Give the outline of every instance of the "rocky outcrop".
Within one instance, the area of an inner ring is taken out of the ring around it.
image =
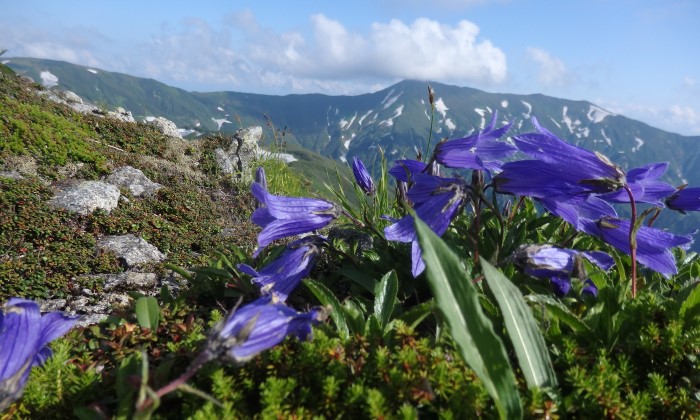
[[[233,136],[228,149],[216,148],[215,154],[218,165],[223,173],[233,175],[235,179],[245,182],[249,182],[253,179],[255,164],[260,154],[259,144],[262,139],[263,133],[262,127],[257,126],[247,128],[238,130]]]
[[[113,185],[99,181],[81,181],[66,187],[57,193],[49,202],[53,206],[78,213],[82,215],[87,215],[98,209],[102,209],[109,213],[118,206],[120,195],[118,188]]]
[[[148,117],[144,122],[147,124],[152,125],[156,127],[165,135],[178,138],[182,138],[182,137],[175,123],[165,118],[161,117]]]
[[[141,170],[129,166],[125,166],[116,170],[105,179],[105,182],[116,186],[128,189],[133,196],[136,197],[151,195],[163,187],[162,185],[154,182],[147,178]]]
[[[98,248],[113,252],[120,260],[124,261],[125,265],[129,268],[139,265],[149,263],[160,262],[165,260],[166,256],[162,253],[154,246],[150,244],[142,238],[130,234],[119,236],[106,236],[99,240],[97,244]]]

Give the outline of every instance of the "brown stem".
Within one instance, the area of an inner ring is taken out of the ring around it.
[[[629,238],[630,246],[631,266],[632,274],[631,272],[632,282],[632,298],[636,298],[636,283],[637,279],[636,274],[636,253],[637,249],[636,242],[636,226],[637,216],[636,205],[633,194],[629,186],[625,185],[624,187],[630,199],[631,211]]]

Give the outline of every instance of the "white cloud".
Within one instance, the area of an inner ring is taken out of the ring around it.
[[[688,88],[692,88],[696,86],[697,85],[697,81],[694,78],[687,76],[683,78],[683,86]]]
[[[553,56],[549,53],[539,48],[529,47],[526,50],[528,57],[538,65],[538,81],[542,86],[547,88],[568,86],[571,82],[571,75],[565,63],[561,60]]]

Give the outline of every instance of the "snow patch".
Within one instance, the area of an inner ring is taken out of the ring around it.
[[[446,111],[450,109],[445,105],[445,104],[442,98],[438,98],[435,102],[434,104],[436,111],[440,113],[442,115],[443,119],[446,117]]]
[[[363,116],[362,115],[358,122],[358,125],[362,125],[363,122],[366,117],[370,115],[373,110],[369,109],[371,110],[367,111]]]
[[[91,73],[94,74],[98,74],[98,71],[94,69],[91,68],[87,68],[86,70]]]
[[[474,111],[479,115],[482,117],[486,116],[485,115],[485,110],[480,108],[475,108]]]
[[[532,106],[530,103],[521,100],[521,104],[522,103],[528,108],[527,113],[523,113],[524,118],[530,118],[532,110]]]
[[[400,105],[395,111],[393,116],[390,118],[386,120],[381,121],[379,124],[380,125],[392,126],[393,124],[393,120],[401,115],[403,111],[404,107],[404,105]]]
[[[508,102],[507,100],[503,100],[501,101],[501,105],[503,108],[507,108],[508,106]]]
[[[608,146],[612,146],[612,139],[606,135],[606,134],[604,130],[605,129],[601,129],[601,134],[603,137],[605,141],[608,145]]]
[[[392,89],[387,96],[381,103],[383,105],[383,109],[387,109],[388,108],[395,103],[402,94],[404,92],[400,92],[397,96],[388,97],[392,94],[393,94],[394,90]]]
[[[445,119],[445,124],[449,130],[453,131],[457,128],[456,127],[455,123],[452,122],[450,118],[446,118],[448,119]]]
[[[47,88],[53,87],[53,86],[57,85],[59,80],[58,77],[53,74],[49,71],[43,71],[40,73],[40,77],[42,80],[42,85]]]
[[[635,152],[640,150],[640,149],[644,144],[644,140],[638,137],[635,137],[636,146],[632,148],[632,152]]]
[[[218,127],[217,130],[220,131],[223,124],[227,123],[231,124],[231,121],[229,121],[225,118],[221,119],[216,119],[212,117],[212,120],[216,123]]]
[[[598,123],[605,119],[608,116],[613,114],[603,109],[593,105],[590,105],[589,110],[587,114],[587,118],[594,123]]]
[[[220,106],[216,108],[218,109],[216,110],[222,111],[220,112],[224,112],[224,109]]]

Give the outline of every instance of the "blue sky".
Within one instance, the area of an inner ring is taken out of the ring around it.
[[[225,90],[273,94],[303,93],[356,94],[375,91],[407,78],[429,80],[503,93],[538,93],[575,100],[587,100],[612,111],[676,133],[700,136],[700,2],[693,0],[460,0],[254,1],[93,1],[0,1],[0,48],[9,50],[2,58],[21,56],[58,59],[96,68],[150,78],[188,90],[211,91]]]

